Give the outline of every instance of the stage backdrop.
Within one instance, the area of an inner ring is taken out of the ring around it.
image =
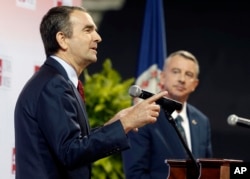
[[[81,0],[4,0],[0,0],[0,147],[0,178],[5,179],[15,178],[15,157],[14,134],[14,111],[15,103],[20,92],[25,83],[45,60],[45,54],[39,32],[39,25],[42,17],[48,10],[50,8],[54,6],[67,5],[81,5]]]
[[[241,159],[250,163],[250,147],[249,143],[250,133],[250,128],[228,125],[227,121],[228,115],[235,114],[244,118],[250,119],[250,59],[249,55],[250,49],[250,29],[249,22],[250,12],[247,4],[242,1],[216,1],[169,1],[163,0],[164,6],[166,31],[167,51],[168,54],[177,50],[183,49],[192,52],[199,60],[201,69],[201,73],[199,77],[200,83],[196,91],[190,97],[189,102],[199,108],[210,118],[211,124],[213,149],[215,158],[222,158]],[[98,63],[88,66],[90,74],[94,73],[97,69],[101,69],[102,62],[107,58],[112,59],[113,68],[119,71],[123,78],[135,77],[140,46],[142,23],[144,18],[145,0],[126,0],[123,8],[119,11],[107,11],[104,15],[99,27],[99,32],[102,36],[103,41],[98,46]]]

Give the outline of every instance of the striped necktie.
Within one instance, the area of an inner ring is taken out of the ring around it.
[[[183,119],[179,114],[175,119],[176,125],[178,129],[182,136],[183,140],[187,143],[187,141],[184,129],[181,123],[182,123]]]

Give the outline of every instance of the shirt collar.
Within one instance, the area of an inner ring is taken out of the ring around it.
[[[68,76],[68,77],[72,82],[75,86],[76,88],[78,84],[78,77],[76,72],[72,66],[71,66],[63,60],[62,59],[58,57],[53,55],[52,57],[51,55],[52,58],[62,65],[62,66],[65,70]]]
[[[179,115],[184,118],[186,118],[187,117],[186,106],[187,105],[185,101],[183,104],[183,106],[181,111],[179,114],[176,110],[171,114],[174,119]]]

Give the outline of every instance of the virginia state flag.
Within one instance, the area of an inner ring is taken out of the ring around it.
[[[165,27],[164,12],[163,8],[163,4],[162,0],[147,0],[146,5],[145,11],[144,22],[142,31],[141,44],[139,55],[138,67],[137,72],[137,79],[135,83],[143,89],[154,93],[158,92],[160,87],[159,80],[159,75],[164,63],[166,56],[166,48]]]

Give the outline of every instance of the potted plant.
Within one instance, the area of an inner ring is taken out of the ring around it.
[[[91,127],[99,126],[103,124],[108,120],[117,112],[124,108],[131,106],[131,98],[128,93],[128,89],[134,82],[134,78],[126,79],[128,80],[123,81],[120,75],[117,71],[112,68],[112,64],[110,59],[106,59],[103,64],[103,69],[99,72],[89,76],[88,70],[84,71],[84,81],[86,101],[86,108],[90,122]],[[124,176],[120,153],[112,156],[101,159],[93,163],[92,174],[92,179],[105,179],[124,178]]]

